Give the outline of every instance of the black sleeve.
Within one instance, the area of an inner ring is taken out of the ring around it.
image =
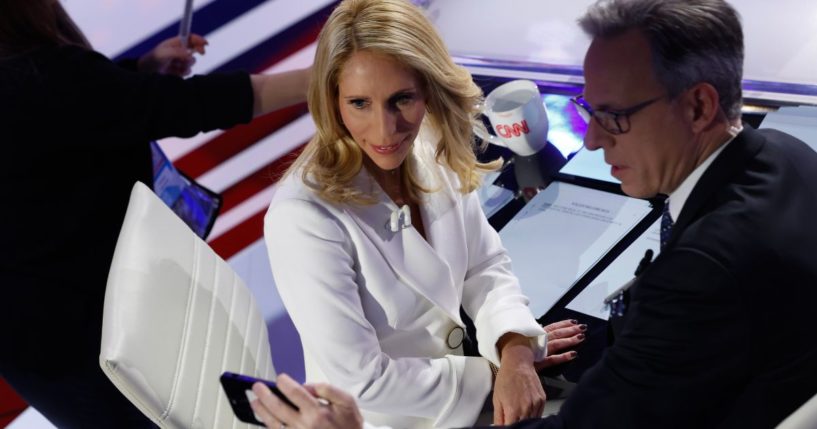
[[[53,76],[55,110],[61,110],[71,119],[64,122],[88,127],[86,132],[97,135],[101,134],[114,141],[126,135],[130,140],[137,139],[147,141],[171,136],[186,137],[202,132],[249,122],[253,116],[253,94],[249,74],[241,72],[195,76],[188,79],[152,73],[139,73],[126,70],[96,52],[67,47],[62,58],[52,64],[49,71]],[[91,117],[71,117],[75,113]]]
[[[119,67],[132,72],[138,72],[138,60],[134,58],[125,58],[115,62]]]
[[[579,384],[561,409],[560,417],[568,428],[664,428],[715,427],[724,414],[721,408],[739,393],[748,372],[747,355],[751,349],[751,322],[741,300],[737,282],[718,261],[697,250],[676,248],[652,265],[634,288],[631,304],[620,336],[598,364],[584,374]]]

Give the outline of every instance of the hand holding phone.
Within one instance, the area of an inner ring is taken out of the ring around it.
[[[262,419],[258,418],[249,403],[256,399],[251,387],[257,382],[265,384],[285,405],[281,405],[270,397],[259,398],[257,409],[277,428],[279,423],[291,427],[300,427],[308,429],[363,429],[364,422],[353,396],[335,387],[325,383],[304,386],[282,373],[276,380],[280,383],[281,389],[273,382],[252,377],[230,373],[223,373],[221,381],[236,416],[242,421],[263,426]]]
[[[224,372],[220,378],[221,383],[230,403],[236,417],[243,422],[264,426],[263,422],[259,419],[250,406],[250,402],[256,399],[256,397],[252,390],[253,383],[260,382],[266,385],[277,397],[297,411],[298,407],[289,400],[277,387],[275,382],[230,372]]]

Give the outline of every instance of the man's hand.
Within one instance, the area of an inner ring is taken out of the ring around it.
[[[188,42],[188,46],[183,46],[180,37],[174,37],[166,40],[160,43],[152,50],[141,57],[138,61],[138,70],[142,72],[147,72],[174,75],[181,77],[188,76],[191,72],[191,68],[195,61],[193,53],[204,54],[207,42],[202,36],[195,34],[191,34]]]
[[[353,397],[337,388],[327,384],[306,385],[302,386],[285,374],[280,374],[275,381],[279,390],[300,409],[297,411],[279,399],[262,383],[255,383],[253,390],[258,399],[253,401],[251,405],[254,411],[269,429],[278,429],[282,427],[301,429],[358,429],[363,427],[363,420]]]

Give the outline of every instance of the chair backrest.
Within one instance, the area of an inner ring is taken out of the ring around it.
[[[100,364],[104,372],[122,393],[161,428],[222,428],[251,427],[235,419],[229,403],[220,386],[219,377],[224,370],[268,379],[275,378],[265,322],[249,290],[231,268],[198,237],[145,185],[137,182],[133,189],[127,213],[117,244],[107,284],[103,322]]]
[[[817,428],[817,395],[815,395],[777,426],[777,429],[812,429]]]

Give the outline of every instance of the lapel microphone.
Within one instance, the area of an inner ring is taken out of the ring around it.
[[[403,229],[407,228],[411,226],[411,216],[410,209],[408,205],[404,205],[396,209],[390,214],[389,220],[387,224],[387,228],[392,232],[396,233]]]

